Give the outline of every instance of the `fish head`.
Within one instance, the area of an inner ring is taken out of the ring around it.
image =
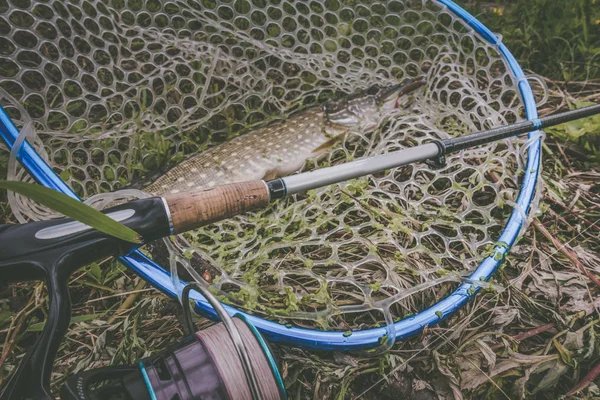
[[[352,129],[365,129],[370,123],[374,116],[379,114],[379,107],[377,97],[372,94],[365,94],[361,93],[358,95],[354,95],[334,101],[328,101],[324,106],[324,111],[328,121],[333,124]]]
[[[398,107],[398,102],[399,98],[410,92],[415,90],[425,84],[425,80],[410,80],[410,79],[400,84],[384,86],[376,85],[372,86],[364,91],[360,91],[354,94],[341,99],[325,103],[324,108],[325,115],[330,123],[352,129],[358,129],[366,131],[376,129],[381,123],[382,117],[390,111]]]

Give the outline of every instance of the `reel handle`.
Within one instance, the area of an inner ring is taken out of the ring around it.
[[[113,398],[118,395],[124,400],[142,400],[148,398],[148,391],[142,380],[133,378],[141,377],[140,370],[134,366],[120,366],[116,367],[106,367],[82,372],[69,377],[60,391],[61,400],[80,400],[84,399],[93,400],[99,400],[107,398]],[[116,381],[116,383],[108,386],[104,386],[100,394],[95,393],[89,389],[95,384],[108,381]]]
[[[11,377],[0,395],[0,400],[19,400],[24,399],[51,400],[49,385],[55,357],[62,340],[69,327],[71,314],[71,304],[68,287],[68,279],[74,271],[94,261],[116,255],[126,254],[138,246],[107,235],[66,217],[53,220],[0,226],[0,242],[2,246],[0,254],[0,281],[7,282],[43,280],[47,286],[49,298],[49,315],[41,335]],[[170,234],[169,221],[162,198],[147,198],[114,207],[103,211],[110,216],[122,218],[121,222],[138,232],[148,242]]]
[[[48,318],[41,335],[25,357],[20,363],[18,368],[14,373],[0,395],[1,400],[23,399],[52,400],[49,388],[49,384],[55,357],[61,341],[69,326],[71,315],[71,303],[67,283],[70,274],[68,266],[59,261],[52,265],[52,269],[56,273],[48,273],[45,281],[49,295],[49,301]],[[37,263],[23,264],[16,263],[10,266],[3,265],[2,268],[10,268],[28,270],[32,268],[43,270],[43,266]]]

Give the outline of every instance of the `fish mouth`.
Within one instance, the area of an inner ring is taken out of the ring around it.
[[[425,85],[426,83],[425,79],[420,78],[418,79],[409,79],[399,84],[389,86],[382,89],[378,96],[380,104],[388,103],[393,100],[394,104],[393,108],[399,108],[399,99],[403,96],[416,90]]]

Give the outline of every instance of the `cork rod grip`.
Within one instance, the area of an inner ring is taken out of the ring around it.
[[[247,212],[251,210],[266,206],[269,202],[269,193],[264,181],[258,180],[224,185],[206,189],[200,189],[188,192],[164,196],[171,213],[174,233],[180,233]]]

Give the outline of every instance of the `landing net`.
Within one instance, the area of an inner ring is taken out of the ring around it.
[[[118,190],[143,177],[151,176],[198,152],[335,97],[377,84],[394,84],[405,79],[424,77],[427,85],[407,99],[374,133],[355,132],[320,160],[308,160],[304,171],[522,120],[525,116],[524,97],[532,101],[530,88],[517,65],[495,36],[449,1],[353,1],[295,2],[275,0],[195,1],[82,1],[37,3],[26,0],[0,1],[0,85],[6,92],[2,104],[21,126],[30,120],[38,137],[29,140],[62,180],[81,198]],[[539,159],[531,160],[531,145],[540,146],[535,136],[529,141],[517,139],[469,150],[449,157],[447,166],[438,170],[420,163],[293,197],[261,211],[196,230],[169,243],[165,267],[183,278],[209,281],[222,301],[271,321],[318,330],[352,331],[380,326],[385,327],[388,343],[395,339],[394,322],[433,306],[466,282],[465,298],[484,286],[495,265],[480,277],[468,277],[488,255],[496,266],[524,223],[532,200]],[[18,196],[11,198],[12,210],[20,220],[49,218],[53,214]],[[506,243],[497,243],[512,212],[515,220]],[[8,171],[12,179],[31,180],[25,168]],[[447,315],[433,307],[428,311],[441,318]],[[269,331],[275,325],[265,322],[261,329]],[[517,200],[522,187],[528,192]],[[21,106],[10,105],[10,97]]]

